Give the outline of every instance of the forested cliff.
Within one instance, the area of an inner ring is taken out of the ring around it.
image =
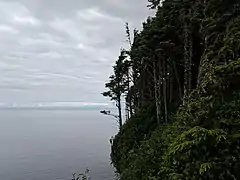
[[[121,180],[149,180],[178,179],[200,180],[216,179],[229,180],[240,179],[240,56],[240,0],[149,0],[149,7],[156,10],[156,15],[147,19],[144,23],[141,31],[134,30],[134,38],[126,24],[126,32],[130,46],[127,50],[122,49],[113,69],[113,74],[106,86],[109,91],[102,94],[108,96],[115,101],[119,111],[120,130],[113,140],[111,157],[112,161],[118,172]],[[126,106],[127,121],[122,125],[121,102],[124,97]]]

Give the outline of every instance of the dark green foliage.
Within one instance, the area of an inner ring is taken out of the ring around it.
[[[165,151],[166,151],[168,147],[168,143],[171,142],[176,133],[176,126],[170,125],[167,126],[163,125],[152,132],[151,136],[148,137],[143,140],[139,146],[130,152],[129,152],[126,160],[130,162],[128,166],[125,167],[123,172],[121,172],[121,179],[132,180],[139,180],[137,179],[146,180],[155,179],[160,176],[161,172],[163,177],[165,173],[164,173],[160,171],[164,170],[159,168],[163,167],[164,157],[163,155]]]
[[[120,180],[162,180],[166,179],[187,180],[207,180],[211,179],[222,180],[231,180],[240,179],[240,48],[240,2],[236,0],[183,0],[169,0],[161,1],[149,0],[152,9],[157,7],[156,15],[143,23],[143,30],[135,33],[131,49],[128,53],[131,59],[129,66],[133,73],[133,85],[127,94],[133,98],[134,114],[124,125],[113,141],[112,148],[112,160],[120,175]],[[148,111],[145,107],[151,107]]]
[[[163,1],[161,0],[148,0],[149,3],[151,3],[147,6],[150,7],[152,9],[154,9],[158,7],[159,5],[160,7],[160,3]]]
[[[203,98],[200,104],[189,104],[188,108],[193,109],[187,112],[184,106],[182,107],[174,118],[177,118],[176,121],[182,119],[182,121],[160,126],[156,130],[152,132],[150,137],[147,136],[138,146],[131,146],[132,150],[125,152],[128,156],[121,156],[121,162],[127,162],[127,164],[121,163],[122,166],[121,179],[128,180],[135,180],[139,179],[143,180],[156,179],[162,180],[163,179],[207,179],[236,179],[240,178],[238,171],[240,159],[240,136],[239,132],[240,126],[240,94],[236,92],[237,93],[232,94],[231,99],[226,100],[224,104],[217,104],[211,105],[212,98]],[[204,105],[209,107],[209,109],[216,109],[214,113],[206,108],[200,111]],[[200,119],[206,118],[205,121],[196,120],[196,116]],[[205,126],[205,128],[200,126],[200,125]],[[205,123],[209,121],[211,123]],[[211,106],[216,106],[215,108]]]
[[[122,129],[120,131],[115,137],[112,146],[111,158],[113,163],[119,172],[130,163],[127,159],[124,159],[128,157],[128,152],[133,151],[138,148],[138,147],[143,139],[149,136],[149,132],[153,131],[156,127],[156,118],[154,115],[153,111],[153,107],[149,106],[151,107],[145,107],[141,112],[141,113],[135,115],[124,124]],[[145,120],[148,119],[147,121]]]
[[[88,173],[91,171],[88,169],[86,169],[84,173],[77,174],[75,173],[72,174],[73,178],[72,176],[72,180],[90,180],[90,176],[89,178]]]

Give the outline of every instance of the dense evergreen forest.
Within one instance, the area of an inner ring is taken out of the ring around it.
[[[102,94],[111,98],[116,104],[119,111],[119,132],[112,141],[112,149],[111,156],[113,164],[116,168],[121,180],[168,180],[172,179],[181,180],[207,180],[211,179],[220,180],[233,180],[240,179],[240,41],[240,0],[149,0],[149,8],[156,9],[155,17],[150,17],[144,22],[142,31],[134,30],[133,34],[126,23],[126,33],[130,48],[122,50],[113,68],[113,74],[106,85],[107,91]],[[126,123],[122,123],[122,100],[126,103]]]

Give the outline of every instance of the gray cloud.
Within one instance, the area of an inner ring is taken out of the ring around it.
[[[14,103],[43,101],[66,101],[107,102],[100,94],[104,89],[104,84],[111,72],[112,64],[118,56],[120,47],[126,46],[124,23],[129,22],[132,27],[140,27],[143,20],[152,13],[146,8],[147,0],[101,0],[90,0],[86,1],[82,0],[70,0],[66,1],[60,0],[0,0],[0,70],[1,74],[0,83],[0,102]]]

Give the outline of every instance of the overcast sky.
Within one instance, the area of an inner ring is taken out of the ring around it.
[[[69,102],[73,101],[90,102],[108,102],[106,98],[102,97],[100,93],[104,90],[104,83],[108,78],[112,70],[111,66],[118,56],[120,48],[126,45],[125,40],[125,32],[124,25],[127,20],[130,24],[131,28],[140,27],[142,22],[151,12],[146,6],[148,0],[0,0],[0,102],[14,103],[43,102]]]

